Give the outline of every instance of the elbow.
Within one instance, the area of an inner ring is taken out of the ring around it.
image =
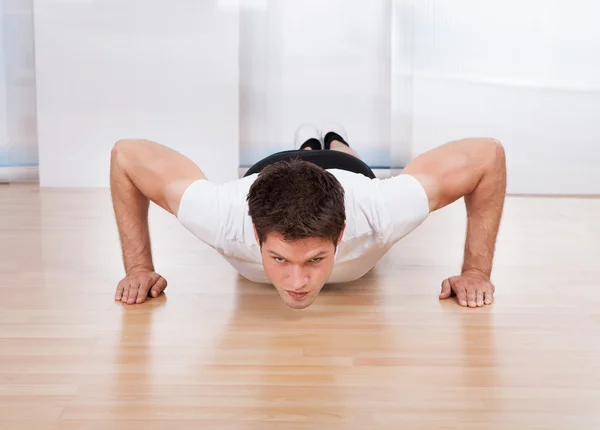
[[[111,152],[111,156],[119,157],[126,153],[130,151],[131,147],[135,145],[137,141],[133,139],[121,139],[116,142],[113,146]]]
[[[489,144],[493,150],[495,154],[504,157],[505,155],[505,151],[504,146],[501,141],[497,139],[491,138],[487,140],[489,140]]]
[[[141,141],[137,139],[121,139],[116,142],[113,146],[111,150],[111,164],[117,165],[121,168],[125,168],[130,163],[134,156],[136,151],[136,147],[139,147]]]
[[[504,146],[500,140],[493,138],[485,138],[480,140],[480,145],[479,149],[481,152],[482,157],[486,160],[485,164],[497,167],[498,165],[506,166],[506,154]]]
[[[500,166],[504,169],[506,166],[506,153],[503,143],[496,139],[491,139],[491,143],[490,143],[492,155],[493,162],[495,166]]]
[[[113,146],[111,150],[110,158],[111,160],[111,164],[119,166],[123,165],[127,156],[128,149],[130,145],[130,140],[124,139],[126,140],[120,140],[116,142]]]
[[[487,159],[486,165],[485,174],[494,179],[494,183],[502,188],[505,193],[507,182],[507,171],[506,154],[504,146],[498,139],[488,139],[487,146],[486,161]]]

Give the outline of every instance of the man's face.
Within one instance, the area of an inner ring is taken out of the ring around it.
[[[319,238],[310,238],[289,242],[284,241],[281,235],[274,233],[270,233],[262,244],[261,251],[264,268],[267,276],[276,288],[284,302],[290,307],[296,309],[304,309],[312,304],[331,275],[334,265],[335,247],[332,241]],[[342,230],[340,240],[343,234]]]

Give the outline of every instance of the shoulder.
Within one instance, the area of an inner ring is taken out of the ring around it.
[[[205,180],[198,180],[189,185],[182,196],[179,212],[177,216],[182,225],[203,241],[213,247],[221,250],[225,248],[225,242],[229,240],[238,240],[245,235],[244,230],[247,226],[247,193],[257,177],[253,175],[223,183],[216,183]]]
[[[357,173],[342,169],[325,169],[330,173],[336,177],[340,182],[352,182],[350,183],[367,182],[372,181],[372,179],[367,177],[363,174]]]
[[[409,174],[401,173],[399,175],[380,180],[380,192],[383,204],[384,204],[390,220],[389,229],[390,234],[389,239],[392,242],[396,242],[411,232],[427,219],[430,213],[429,202],[428,196],[425,189],[419,180],[414,176]]]
[[[202,179],[191,182],[182,195],[180,212],[177,216],[183,216],[182,213],[190,206],[201,205],[207,207],[214,203],[218,200],[221,203],[229,202],[234,205],[244,203],[248,191],[255,180],[257,175],[253,175],[222,183],[216,183],[208,180]]]
[[[348,239],[366,234],[376,234],[378,243],[395,243],[422,223],[430,214],[427,194],[421,183],[413,175],[403,174],[387,178],[378,178],[372,179],[360,174],[355,174],[351,172],[332,170],[332,172],[344,187],[346,196],[346,210],[348,222]]]

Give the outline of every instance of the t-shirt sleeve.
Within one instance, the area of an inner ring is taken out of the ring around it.
[[[243,223],[245,198],[237,181],[221,184],[216,184],[207,180],[199,180],[190,184],[182,196],[177,217],[181,224],[188,230],[207,245],[221,252],[225,249],[227,241],[235,237],[239,228]]]
[[[388,233],[386,238],[386,242],[395,243],[410,233],[426,220],[430,213],[428,197],[421,183],[413,176],[406,174],[401,174],[381,181],[381,196],[387,209],[388,213],[389,224],[387,229]]]

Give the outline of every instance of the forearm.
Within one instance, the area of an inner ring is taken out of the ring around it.
[[[493,147],[493,152],[481,178],[472,192],[465,196],[465,201],[467,212],[467,230],[462,271],[477,270],[490,277],[491,275],[497,237],[503,212],[506,190],[506,163],[504,151],[501,146]]]
[[[149,199],[143,195],[130,178],[127,172],[127,160],[117,150],[113,150],[110,168],[110,185],[114,211],[121,245],[124,268],[127,275],[138,269],[154,271],[148,223]]]

